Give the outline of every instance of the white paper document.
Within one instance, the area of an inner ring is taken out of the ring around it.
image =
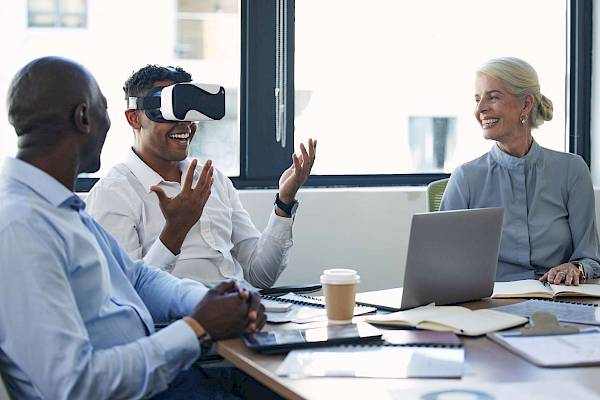
[[[464,349],[460,347],[419,347],[397,346],[343,346],[337,347],[308,350],[297,350],[290,352],[277,371],[278,375],[294,378],[311,377],[329,377],[333,376],[344,377],[387,378],[459,378],[463,376],[464,358]]]

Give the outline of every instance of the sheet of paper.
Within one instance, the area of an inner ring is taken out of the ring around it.
[[[495,282],[492,298],[513,297],[518,297],[518,295],[522,295],[525,297],[535,297],[534,294],[545,294],[552,297],[552,291],[541,282],[537,280],[517,280],[519,281],[501,282]]]
[[[296,350],[289,353],[284,361],[277,370],[278,375],[292,378],[337,376],[342,377],[389,378],[459,378],[463,376],[464,358],[464,349],[460,347],[411,347],[389,346],[343,346],[337,347],[309,350]]]

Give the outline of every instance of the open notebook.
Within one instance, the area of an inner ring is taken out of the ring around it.
[[[546,284],[536,280],[520,280],[508,282],[495,282],[492,298],[540,298],[571,297],[600,297],[600,285],[596,284],[581,284],[578,286],[573,286]]]
[[[458,306],[438,306],[430,305],[383,315],[374,315],[366,318],[365,321],[371,323],[385,325],[408,326],[437,331],[449,331],[468,336],[476,336],[525,324],[528,320],[527,318],[489,309],[482,309],[473,311],[467,308]]]

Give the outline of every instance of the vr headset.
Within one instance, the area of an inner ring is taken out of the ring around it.
[[[183,82],[164,87],[155,87],[151,89],[142,97],[129,97],[127,101],[127,109],[143,110],[148,118],[155,122],[161,123],[183,121],[195,121],[221,120],[225,114],[225,89],[219,85],[191,82]]]

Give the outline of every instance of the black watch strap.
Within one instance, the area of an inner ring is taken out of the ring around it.
[[[277,206],[276,207],[280,209],[289,215],[292,216],[294,215],[298,206],[298,201],[294,200],[291,204],[287,204],[281,201],[279,197],[279,193],[277,193],[275,197],[275,202],[273,203]]]

